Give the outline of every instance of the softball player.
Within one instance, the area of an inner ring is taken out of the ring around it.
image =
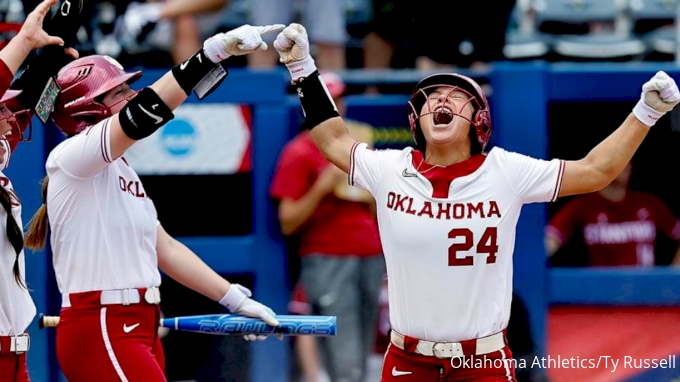
[[[0,131],[0,217],[0,232],[4,232],[2,249],[0,253],[0,324],[0,381],[24,382],[30,380],[26,364],[26,354],[30,346],[30,340],[27,330],[35,315],[36,309],[25,283],[25,268],[23,227],[21,215],[22,206],[11,182],[2,171],[9,165],[10,157],[20,142],[25,140],[24,133],[29,124],[30,112],[19,104],[17,100],[20,90],[8,90],[17,71],[32,50],[53,44],[65,44],[61,38],[48,35],[42,28],[42,23],[50,8],[58,0],[44,0],[27,17],[20,31],[0,53]],[[78,55],[74,50],[70,50],[69,54]]]
[[[517,223],[523,204],[552,201],[561,196],[593,192],[606,186],[624,169],[653,124],[680,102],[680,92],[674,80],[661,71],[642,86],[640,100],[620,127],[582,159],[574,161],[536,159],[496,147],[485,153],[491,134],[491,120],[488,102],[481,87],[470,78],[453,73],[437,74],[425,78],[416,85],[410,101],[408,115],[416,146],[400,150],[371,150],[351,137],[333,102],[309,52],[306,30],[300,24],[291,24],[278,35],[274,45],[290,72],[305,113],[305,122],[315,142],[330,161],[349,174],[349,183],[370,191],[376,200],[380,234],[387,266],[391,340],[383,364],[382,381],[418,382],[437,381],[515,381],[512,357],[505,335],[512,301],[512,263]]]
[[[136,142],[147,137],[173,118],[173,111],[224,60],[233,55],[241,55],[268,47],[262,41],[261,34],[283,29],[283,25],[260,27],[246,25],[224,34],[218,34],[205,41],[202,49],[174,68],[153,84],[135,93],[128,85],[141,76],[141,72],[126,73],[118,62],[107,56],[90,56],[79,59],[64,67],[57,76],[57,82],[62,91],[52,117],[55,124],[68,138],[52,150],[46,162],[47,178],[43,185],[43,205],[33,218],[27,240],[33,248],[44,245],[48,220],[55,273],[62,300],[61,320],[57,329],[57,356],[64,375],[71,382],[88,381],[165,381],[163,352],[158,334],[161,277],[158,268],[182,284],[220,303],[231,312],[262,319],[271,325],[279,325],[271,309],[251,299],[250,290],[237,284],[231,284],[211,269],[183,244],[169,236],[158,221],[156,210],[136,173],[125,160],[125,151]]]

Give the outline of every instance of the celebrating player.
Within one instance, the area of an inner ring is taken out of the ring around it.
[[[274,45],[290,72],[305,115],[305,122],[316,144],[330,161],[349,174],[349,183],[367,189],[376,198],[380,232],[386,258],[391,324],[391,344],[385,356],[382,381],[513,381],[515,377],[504,331],[509,319],[512,291],[512,258],[518,217],[523,204],[552,201],[561,196],[592,192],[603,188],[621,172],[656,121],[680,101],[680,93],[674,80],[661,71],[643,85],[641,99],[619,128],[581,160],[573,161],[536,159],[496,147],[485,153],[492,132],[489,106],[481,87],[469,78],[456,74],[434,74],[417,83],[409,103],[409,118],[417,149],[391,150],[371,150],[351,138],[331,99],[310,55],[307,34],[300,24],[291,24],[278,35]]]
[[[246,25],[224,34],[218,34],[205,41],[202,49],[174,68],[153,84],[135,93],[128,85],[141,76],[140,72],[126,73],[118,62],[107,56],[89,56],[74,61],[58,72],[57,81],[61,92],[52,117],[55,124],[68,138],[52,150],[46,162],[47,177],[42,186],[43,205],[33,218],[27,238],[29,248],[40,248],[45,244],[48,222],[56,278],[62,297],[61,319],[57,331],[57,356],[62,370],[68,381],[165,381],[163,351],[157,333],[160,315],[159,268],[182,284],[220,303],[231,312],[261,319],[273,326],[278,325],[274,312],[268,307],[251,299],[251,292],[243,286],[229,283],[206,265],[189,249],[166,232],[158,221],[155,207],[145,192],[138,176],[125,160],[124,152],[136,142],[149,136],[173,118],[172,110],[176,109],[194,89],[203,86],[205,78],[211,79],[220,62],[234,55],[241,55],[268,48],[261,38],[261,34],[282,30],[283,25],[257,27]]]
[[[2,207],[0,220],[3,245],[0,254],[0,318],[0,381],[9,381],[20,382],[29,381],[26,364],[26,354],[30,346],[29,334],[26,332],[37,311],[28,291],[25,280],[25,268],[23,228],[21,213],[22,207],[11,182],[2,172],[9,165],[10,157],[20,142],[25,140],[24,131],[28,126],[30,118],[29,110],[19,104],[17,98],[21,90],[8,90],[16,72],[32,50],[53,44],[64,45],[63,38],[48,35],[42,28],[43,21],[50,8],[58,0],[44,0],[27,17],[20,31],[0,53],[0,131],[0,203]],[[70,55],[77,56],[77,52],[69,48]]]

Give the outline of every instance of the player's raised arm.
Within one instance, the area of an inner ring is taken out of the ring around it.
[[[587,193],[600,190],[613,181],[631,159],[652,126],[666,113],[673,109],[680,101],[680,92],[675,81],[664,72],[659,71],[647,82],[642,87],[641,98],[623,124],[604,140],[591,150],[585,158],[575,161],[566,161],[563,180],[559,196]]]
[[[317,146],[327,159],[345,172],[349,171],[351,151],[355,141],[350,135],[345,123],[339,115],[336,106],[316,68],[315,63],[309,52],[309,42],[306,30],[302,25],[293,23],[284,29],[273,44],[280,56],[280,61],[285,64],[291,74],[293,85],[295,83],[305,119],[304,125],[311,130],[311,134]]]
[[[183,62],[176,66],[148,88],[143,89],[133,99],[129,101],[117,115],[113,117],[111,125],[111,151],[113,158],[119,157],[136,141],[147,137],[174,117],[172,111],[178,107],[199,84],[202,80],[212,72],[220,62],[231,56],[244,55],[259,49],[267,49],[267,44],[262,41],[261,35],[282,30],[284,25],[256,26],[245,25],[225,33],[220,33],[208,39],[204,42],[203,48]]]

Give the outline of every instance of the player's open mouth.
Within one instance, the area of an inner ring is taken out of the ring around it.
[[[446,107],[440,107],[436,109],[432,115],[433,121],[435,127],[444,127],[449,125],[452,121],[454,116],[452,111]]]

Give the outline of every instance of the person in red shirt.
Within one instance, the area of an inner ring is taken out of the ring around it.
[[[357,190],[348,192],[347,188],[339,187],[339,183],[347,184],[347,174],[328,162],[314,143],[306,128],[285,145],[279,159],[270,190],[271,197],[278,202],[278,215],[282,232],[286,236],[299,235],[299,254],[301,258],[301,279],[314,314],[337,316],[339,336],[322,339],[321,346],[327,346],[328,362],[327,371],[332,381],[361,382],[365,373],[367,355],[373,350],[378,309],[378,297],[385,268],[377,223],[373,211],[372,200],[365,198],[366,194]],[[346,87],[336,75],[324,73],[330,93],[339,101]]]
[[[584,195],[574,198],[558,211],[548,224],[545,237],[547,254],[551,256],[574,236],[581,235],[588,250],[589,266],[654,266],[656,258],[656,235],[660,233],[680,243],[680,221],[660,199],[650,193],[631,190],[629,184],[633,165],[629,163],[622,173],[611,183],[599,192]],[[680,265],[680,250],[678,250],[673,261],[673,265]]]

